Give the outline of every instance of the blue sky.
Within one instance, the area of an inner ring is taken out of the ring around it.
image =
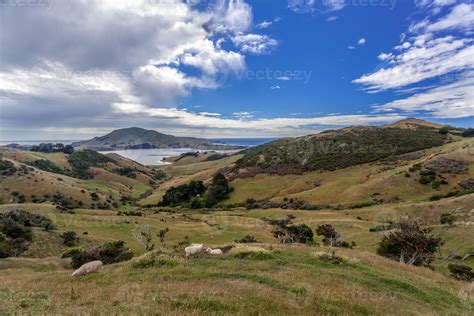
[[[472,1],[436,0],[176,0],[157,1],[137,0],[70,1],[34,0],[27,6],[18,6],[14,0],[0,0],[0,39],[4,48],[0,50],[0,140],[41,139],[79,139],[102,134],[120,127],[138,126],[172,134],[211,137],[271,137],[303,135],[341,126],[368,124],[384,124],[408,117],[416,117],[464,127],[474,126],[474,5]]]

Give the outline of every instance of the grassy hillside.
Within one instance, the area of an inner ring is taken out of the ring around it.
[[[13,164],[15,171],[11,174],[1,177],[2,187],[0,194],[0,200],[4,203],[10,203],[15,202],[19,203],[32,202],[38,203],[53,202],[60,206],[68,208],[86,207],[109,208],[118,208],[126,206],[128,200],[137,198],[153,187],[163,176],[162,172],[159,172],[117,155],[106,156],[92,151],[77,151],[73,154],[55,153],[42,153],[22,151],[6,148],[0,148],[0,158]]]
[[[474,311],[472,285],[450,276],[448,265],[454,263],[474,268],[474,258],[460,259],[472,252],[474,195],[470,187],[474,182],[474,139],[440,135],[434,126],[420,126],[418,121],[407,121],[395,127],[350,129],[298,139],[306,144],[329,137],[337,147],[351,139],[361,144],[378,135],[429,135],[425,145],[416,138],[409,138],[410,150],[422,146],[421,150],[376,157],[365,163],[321,170],[289,169],[285,172],[253,172],[251,167],[235,168],[254,151],[208,160],[210,154],[174,158],[174,164],[150,168],[115,154],[102,155],[88,150],[71,154],[55,153],[49,154],[0,148],[0,213],[22,210],[48,217],[52,221],[50,230],[32,226],[27,250],[14,257],[0,259],[0,314],[86,314],[92,311],[99,314],[216,314],[365,315],[471,315]],[[385,233],[378,229],[407,217],[420,219],[444,244],[434,257],[432,269],[404,265],[375,254]],[[208,183],[217,172],[225,173],[234,189],[229,198],[213,209],[162,208],[155,206],[169,188],[198,180]],[[77,247],[88,248],[122,240],[136,256],[130,261],[107,265],[101,273],[71,279],[71,260],[60,257],[68,248],[62,235],[73,231],[78,238]],[[353,249],[325,247],[322,236],[314,235],[314,242],[307,244],[278,244],[271,220],[283,220],[290,215],[295,225],[305,225],[314,232],[322,225],[331,224]],[[222,256],[201,255],[190,259],[184,259],[184,247],[192,243],[202,243],[207,247],[231,249]],[[147,253],[136,232],[149,228],[155,249]],[[275,146],[279,142],[269,144],[271,149],[258,156],[259,162],[266,162],[265,155],[276,153],[269,161],[278,161],[284,147]],[[318,210],[294,209],[290,201],[303,201],[311,206],[319,206]],[[440,216],[447,213],[456,217],[452,224],[440,224]],[[250,197],[262,202],[258,206],[242,207]],[[0,250],[15,238],[11,233],[0,242]],[[256,241],[248,244],[236,242],[250,234]],[[159,238],[159,231],[167,232],[163,240]],[[280,140],[279,144],[286,144],[292,140]]]
[[[316,250],[306,247],[294,247],[274,246],[266,257],[242,259],[231,254],[216,258],[206,257],[188,260],[168,254],[161,254],[156,265],[148,268],[134,268],[131,262],[106,267],[102,273],[71,280],[69,271],[62,269],[60,263],[44,262],[40,271],[25,266],[21,260],[12,260],[4,264],[11,269],[0,270],[0,291],[1,311],[8,313],[21,313],[78,314],[90,312],[92,307],[97,314],[149,314],[153,313],[224,314],[232,313],[253,314],[300,314],[339,315],[343,314],[448,315],[468,315],[473,308],[467,299],[469,288],[464,284],[446,278],[427,269],[401,266],[397,263],[366,253],[345,250],[336,252],[345,258],[343,264],[337,265],[326,262],[318,256],[327,249]],[[16,278],[8,277],[14,271]],[[268,249],[270,245],[262,245]]]
[[[294,174],[306,171],[323,170],[334,170],[375,161],[392,156],[443,145],[447,136],[439,134],[436,129],[420,126],[415,129],[411,129],[392,127],[352,127],[334,131],[329,131],[318,134],[291,139],[282,139],[247,150],[242,158],[237,163],[237,167],[241,169],[246,168],[250,169],[250,173]]]
[[[252,197],[261,200],[271,199],[280,201],[286,198],[300,199],[312,204],[349,206],[355,204],[367,202],[390,203],[397,203],[401,201],[425,201],[436,195],[442,195],[460,189],[459,184],[462,180],[474,178],[474,139],[465,139],[438,147],[409,154],[396,156],[373,163],[359,165],[333,171],[314,171],[296,175],[280,175],[258,174],[252,177],[236,178],[231,182],[235,190],[226,203],[243,203],[247,198]],[[469,171],[460,174],[445,172],[438,172],[437,180],[443,178],[447,183],[434,188],[432,183],[424,184],[420,183],[421,175],[419,170],[410,173],[410,168],[417,164],[425,164],[432,161],[439,161],[439,159],[447,159],[464,162]]]
[[[180,148],[213,149],[224,148],[224,146],[215,145],[213,141],[200,138],[186,137],[178,137],[157,132],[153,130],[148,130],[136,127],[128,128],[115,130],[106,135],[83,141],[77,142],[72,144],[74,147],[98,150],[140,149],[141,148],[147,149],[154,148]]]

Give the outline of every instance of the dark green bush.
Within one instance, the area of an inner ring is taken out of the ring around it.
[[[114,162],[114,160],[109,157],[92,150],[79,150],[74,152],[68,156],[68,161],[72,168],[72,176],[77,178],[86,180],[94,177],[88,171],[90,167],[100,167],[109,162]]]
[[[68,231],[61,234],[61,236],[63,239],[63,244],[69,247],[73,247],[77,245],[78,241],[78,239],[77,234],[73,231]]]
[[[8,257],[8,254],[6,244],[6,236],[2,233],[0,231],[0,259]]]
[[[305,224],[298,225],[290,223],[295,217],[292,215],[288,215],[287,219],[279,220],[266,220],[272,225],[276,227],[272,231],[273,236],[277,239],[279,243],[302,243],[309,244],[313,243],[313,232],[310,227]]]
[[[10,176],[15,174],[17,170],[17,169],[12,162],[8,161],[9,160],[0,159],[0,176]]]
[[[82,248],[80,247],[72,247],[63,251],[61,255],[61,258],[67,258],[71,257],[76,254],[80,252],[81,252]]]
[[[65,174],[64,170],[59,167],[49,160],[42,159],[40,160],[36,160],[30,163],[29,164],[41,170],[42,170],[53,173],[61,174]]]
[[[457,279],[464,281],[470,282],[474,281],[474,272],[472,272],[472,268],[468,266],[459,264],[452,264],[452,263],[448,265],[448,269],[450,270],[451,275]]]
[[[189,203],[192,199],[198,196],[202,196],[206,190],[206,188],[202,181],[192,181],[188,184],[181,185],[177,187],[172,187],[166,191],[161,202],[160,201],[160,206],[177,206],[185,203]]]
[[[384,235],[379,245],[377,252],[379,255],[411,265],[424,266],[428,266],[434,259],[434,254],[439,251],[439,249],[443,243],[441,239],[433,236],[431,234],[432,229],[428,227],[422,227],[420,222],[412,220],[402,220],[400,223],[400,228],[389,232]]]
[[[258,241],[254,236],[250,235],[246,235],[246,236],[240,239],[241,240],[237,240],[234,242],[241,243],[258,243]]]
[[[318,225],[316,232],[317,236],[323,236],[323,243],[326,245],[330,246],[346,248],[350,248],[350,245],[343,236],[339,234],[331,224],[326,224],[322,225]]]
[[[125,248],[123,241],[117,241],[105,243],[97,247],[83,249],[79,252],[73,255],[71,265],[72,263],[73,268],[77,268],[86,263],[92,261],[99,260],[103,262],[103,264],[110,264],[130,260],[133,256],[133,252],[129,248]]]
[[[460,134],[464,137],[474,137],[474,128],[469,128],[467,129],[466,129]]]
[[[207,190],[205,198],[205,203],[206,207],[212,207],[220,201],[226,198],[227,194],[233,190],[229,185],[228,181],[224,175],[219,173],[214,176],[212,181]]]
[[[447,224],[451,225],[456,221],[457,217],[455,215],[447,213],[440,215],[440,223],[443,224]]]

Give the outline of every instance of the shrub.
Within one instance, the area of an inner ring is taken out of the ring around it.
[[[450,264],[449,263],[448,268],[451,273],[451,275],[457,279],[465,281],[472,282],[474,279],[474,272],[472,272],[472,268],[468,266],[459,264]]]
[[[65,173],[61,168],[57,166],[52,162],[48,160],[42,159],[40,160],[36,160],[30,163],[29,164],[41,170],[42,170],[53,173],[60,174],[65,174]]]
[[[313,242],[313,232],[310,227],[305,224],[297,225],[291,224],[291,220],[295,218],[293,215],[288,215],[287,219],[279,220],[268,220],[269,223],[275,227],[272,231],[273,236],[277,239],[279,243],[306,243],[308,244]]]
[[[318,225],[316,232],[317,236],[323,236],[323,242],[325,245],[337,247],[349,248],[350,246],[349,244],[343,236],[339,234],[331,224],[326,224],[322,225]]]
[[[448,134],[450,130],[449,126],[444,126],[438,130],[439,134],[443,135],[447,135]]]
[[[464,137],[474,137],[474,128],[469,128],[467,129],[466,129],[460,134]]]
[[[6,244],[6,236],[2,233],[0,231],[0,259],[8,257],[8,254]]]
[[[98,201],[99,199],[99,197],[97,193],[96,192],[92,192],[91,191],[90,196],[93,201]]]
[[[75,151],[68,156],[68,161],[72,168],[72,176],[80,179],[87,180],[94,177],[88,171],[90,167],[100,167],[109,162],[114,162],[114,160],[109,157],[92,150],[82,150],[78,151]]]
[[[48,217],[38,214],[36,214],[21,210],[12,210],[7,212],[0,215],[0,222],[7,220],[11,220],[20,224],[26,227],[37,227],[44,228],[46,231],[56,229],[53,223]]]
[[[447,224],[452,225],[456,220],[457,219],[455,215],[447,213],[440,215],[440,223],[443,224]]]
[[[245,205],[244,203],[246,209],[249,210],[254,209],[256,208],[257,200],[253,198],[249,198],[245,201]]]
[[[30,227],[26,227],[22,225],[17,222],[10,220],[6,220],[8,221],[3,221],[3,225],[2,232],[7,236],[12,239],[21,238],[31,242],[32,239],[32,232]]]
[[[213,178],[211,183],[208,188],[206,194],[205,203],[206,207],[212,207],[220,201],[226,198],[227,194],[233,190],[229,185],[228,181],[224,175],[218,172]]]
[[[192,181],[188,184],[181,185],[177,187],[172,187],[166,191],[161,202],[158,204],[161,206],[176,206],[181,204],[190,202],[194,198],[198,196],[202,196],[206,189],[202,181]]]
[[[129,249],[124,247],[124,241],[116,241],[112,242],[105,243],[97,247],[83,249],[82,248],[80,252],[73,254],[71,263],[73,268],[77,268],[86,263],[92,261],[99,260],[103,262],[103,264],[109,264],[124,261],[130,260],[133,256],[133,252]]]
[[[442,240],[431,235],[431,228],[426,228],[422,227],[420,222],[416,221],[404,220],[400,222],[400,228],[389,232],[384,235],[379,245],[377,252],[378,254],[391,259],[396,260],[409,265],[427,266],[433,261],[434,257],[433,255],[437,252],[443,243]]]
[[[67,258],[71,257],[80,252],[81,252],[82,248],[80,247],[72,247],[63,251],[61,255],[61,258]]]
[[[429,200],[432,201],[438,201],[442,199],[443,197],[443,195],[435,195],[431,196]]]
[[[254,236],[250,235],[246,235],[246,236],[239,240],[236,240],[237,243],[258,243],[258,241]]]
[[[27,240],[21,237],[17,238],[7,239],[5,243],[7,255],[11,257],[17,257],[27,250],[30,244],[31,243]]]
[[[55,143],[57,144],[49,143],[40,143],[42,144],[32,146],[31,151],[38,152],[52,153],[55,152],[62,152],[68,154],[72,154],[70,153],[74,152],[74,148],[70,145],[65,145],[61,143]]]
[[[377,232],[386,231],[399,228],[400,226],[400,224],[398,223],[387,223],[389,224],[378,225],[373,227],[368,230],[371,232]]]
[[[10,176],[15,174],[17,170],[13,163],[7,160],[1,159],[0,160],[0,176]]]
[[[135,179],[137,175],[136,172],[136,170],[130,167],[122,167],[124,168],[119,168],[114,170],[114,172],[122,176],[125,176],[130,178]]]
[[[66,231],[68,232],[64,232],[61,236],[63,239],[63,244],[69,247],[77,246],[75,245],[78,243],[78,239],[77,234],[73,231]]]

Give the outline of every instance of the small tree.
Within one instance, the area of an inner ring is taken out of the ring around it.
[[[444,126],[442,127],[438,130],[439,134],[443,135],[447,135],[449,133],[450,127],[448,126]]]
[[[457,218],[455,215],[447,213],[440,215],[440,223],[442,224],[446,224],[453,225]]]
[[[161,242],[163,245],[165,237],[168,232],[169,232],[169,228],[164,228],[166,229],[161,229],[159,230],[157,235],[160,240],[160,244]]]
[[[331,224],[325,224],[323,225],[319,225],[315,233],[319,236],[323,236],[323,242],[324,244],[329,246],[338,247],[349,248],[350,246],[349,244],[343,236],[339,234]]]
[[[66,231],[68,232],[64,232],[61,236],[63,239],[63,244],[69,247],[72,247],[77,245],[78,239],[77,234],[73,231]]]
[[[143,246],[145,252],[148,252],[153,250],[155,246],[152,242],[152,235],[150,226],[147,224],[137,228],[133,233],[133,238]]]
[[[212,181],[208,188],[206,195],[206,202],[205,200],[206,207],[211,207],[218,203],[219,201],[223,200],[232,189],[229,185],[228,181],[224,175],[219,173],[214,176]]]
[[[305,224],[297,225],[290,223],[295,217],[292,215],[288,215],[287,219],[279,220],[269,220],[270,224],[276,226],[272,231],[273,236],[277,239],[279,243],[313,243],[313,232],[310,227]]]
[[[443,244],[442,240],[431,235],[431,228],[426,228],[422,227],[420,222],[415,220],[402,220],[400,223],[400,228],[386,233],[383,237],[377,251],[378,254],[392,259],[408,265],[427,266],[434,260],[433,256]]]

